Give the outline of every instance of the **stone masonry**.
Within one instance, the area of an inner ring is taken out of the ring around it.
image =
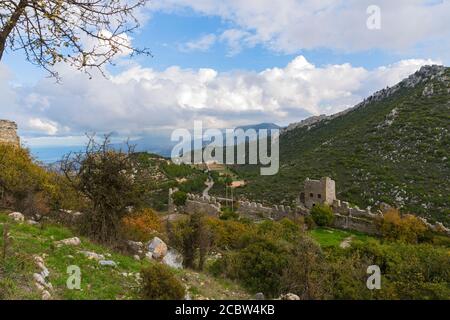
[[[6,120],[0,120],[0,143],[12,144],[18,147],[20,146],[20,140],[17,134],[17,124],[14,122]]]
[[[305,204],[306,208],[312,208],[316,204],[325,204],[332,205],[336,198],[335,185],[335,181],[328,177],[324,177],[319,180],[311,180],[307,178],[304,183],[304,191],[300,195],[300,202]]]

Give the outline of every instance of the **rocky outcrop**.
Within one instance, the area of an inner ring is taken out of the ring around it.
[[[17,134],[17,124],[14,122],[6,120],[0,120],[0,144],[2,143],[11,144],[16,146],[20,146],[20,139],[18,135]]]
[[[150,241],[147,245],[148,252],[152,253],[152,258],[157,259],[162,259],[167,254],[168,248],[164,241],[157,237],[154,237],[152,241]]]
[[[289,124],[287,128],[283,129],[282,132],[285,132],[304,127],[310,127],[319,122],[328,118],[328,116],[324,114],[317,116],[312,116],[303,120],[299,122]]]
[[[444,87],[450,92],[450,79],[445,74],[447,69],[445,66],[435,65],[427,65],[429,66],[424,66],[418,71],[394,86],[383,89],[370,96],[360,103],[341,112],[328,116],[324,114],[310,117],[299,122],[291,123],[286,128],[282,129],[281,133],[285,133],[292,130],[305,127],[311,128],[323,121],[328,121],[348,113],[352,111],[366,106],[371,103],[382,100],[391,96],[402,88],[412,88],[422,83],[432,80],[436,80],[439,82],[444,83]],[[432,84],[427,84],[424,89],[422,95],[426,97],[432,97],[436,92],[436,90]]]

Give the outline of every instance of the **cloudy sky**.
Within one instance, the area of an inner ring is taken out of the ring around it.
[[[143,27],[129,37],[135,46],[151,48],[154,57],[117,57],[116,66],[107,68],[106,77],[96,74],[91,80],[65,65],[56,66],[63,80],[58,84],[47,78],[45,73],[28,63],[20,52],[8,52],[0,64],[0,118],[15,120],[19,124],[21,137],[31,146],[64,145],[78,145],[84,132],[114,132],[123,137],[139,137],[181,127],[191,128],[194,120],[203,120],[205,126],[222,128],[264,122],[274,122],[283,126],[317,114],[331,114],[352,106],[375,91],[399,81],[425,64],[450,64],[450,0],[278,0],[154,0],[139,14]],[[373,28],[379,21],[373,20],[374,4],[380,9],[379,28]]]

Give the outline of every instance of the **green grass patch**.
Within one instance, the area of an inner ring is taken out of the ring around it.
[[[34,226],[10,222],[9,226],[12,239],[6,259],[0,263],[0,289],[3,293],[3,299],[40,299],[40,295],[33,283],[33,274],[40,271],[36,266],[33,260],[34,255],[45,256],[45,264],[50,272],[49,280],[55,289],[52,293],[54,299],[97,299],[101,300],[120,299],[139,299],[139,283],[137,275],[141,269],[152,262],[144,261],[136,261],[131,257],[120,254],[100,245],[92,243],[88,239],[81,237],[81,246],[55,246],[55,241],[75,236],[69,229],[55,225]],[[66,269],[73,264],[81,269],[81,290],[71,290],[67,288],[67,280],[69,276]],[[90,260],[79,251],[90,251],[104,255],[106,260],[116,261],[117,267],[102,266],[95,260]],[[1,219],[0,234],[3,233],[4,224],[8,221],[5,215],[0,214]],[[0,238],[0,248],[4,241]]]
[[[359,232],[342,230],[330,228],[323,227],[319,227],[309,231],[309,233],[313,239],[319,243],[321,247],[325,248],[334,247],[339,247],[342,241],[349,237],[352,237],[352,242],[361,241],[366,241],[371,237],[365,234]]]

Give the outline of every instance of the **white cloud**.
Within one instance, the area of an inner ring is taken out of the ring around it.
[[[63,84],[56,84],[50,79],[43,79],[33,87],[12,87],[6,69],[0,66],[0,91],[3,95],[0,110],[0,118],[8,118],[18,122],[22,135],[30,137],[49,136],[81,136],[86,132],[115,132],[122,136],[134,136],[171,128],[192,126],[194,120],[203,120],[207,127],[225,127],[262,122],[273,122],[284,124],[300,120],[308,116],[324,113],[331,114],[352,106],[375,91],[398,82],[424,65],[434,63],[430,60],[406,60],[373,70],[353,66],[348,64],[316,66],[299,55],[283,68],[270,68],[260,72],[246,71],[221,72],[211,69],[185,69],[175,66],[159,71],[135,65],[109,79],[99,76],[87,81],[87,76],[66,66],[59,66],[58,70],[63,80]]]
[[[58,128],[56,123],[52,121],[39,119],[40,118],[31,118],[28,123],[29,128],[48,135],[54,135],[58,132]]]
[[[350,52],[377,49],[400,52],[408,50],[417,51],[419,46],[426,52],[432,47],[437,52],[448,57],[450,30],[448,19],[450,15],[450,1],[408,0],[379,0],[375,3],[371,0],[285,0],[281,1],[261,0],[238,1],[234,0],[162,0],[150,2],[150,8],[154,11],[176,12],[188,8],[203,15],[217,16],[234,25],[234,29],[246,34],[240,38],[241,45],[252,43],[260,43],[273,50],[286,53],[295,53],[303,49],[328,48],[346,52]],[[369,30],[366,23],[368,18],[367,8],[374,3],[381,8],[381,30]],[[233,41],[234,48],[239,46]]]
[[[180,46],[181,51],[187,52],[200,51],[204,52],[209,50],[214,44],[215,43],[217,38],[216,35],[212,34],[208,34],[203,36],[196,40],[188,42]]]
[[[228,56],[232,56],[238,54],[242,49],[243,46],[253,46],[254,42],[251,40],[252,34],[248,32],[242,30],[236,29],[229,29],[221,33],[220,40],[227,43],[229,50]]]

